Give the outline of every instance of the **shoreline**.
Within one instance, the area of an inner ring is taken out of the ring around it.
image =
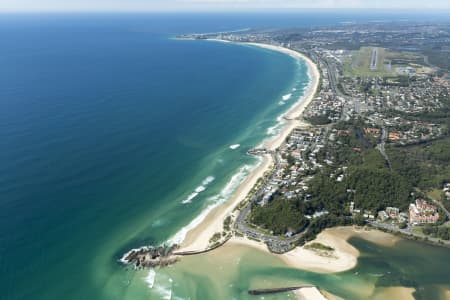
[[[209,244],[209,240],[215,233],[223,231],[223,222],[226,217],[232,214],[234,209],[248,194],[256,183],[259,178],[263,177],[264,173],[269,170],[274,163],[270,156],[265,155],[262,159],[261,163],[255,168],[239,186],[229,199],[210,210],[202,220],[190,228],[181,244],[180,251],[194,251],[203,250],[207,248]],[[273,150],[279,147],[294,128],[310,125],[298,119],[306,108],[314,98],[318,88],[320,79],[320,74],[316,65],[306,56],[298,52],[279,46],[265,44],[251,43],[242,43],[240,44],[255,46],[274,51],[281,52],[297,59],[301,59],[306,63],[308,71],[309,82],[308,87],[302,95],[291,108],[281,115],[286,121],[276,136],[268,138],[263,141],[263,146],[268,149]],[[228,42],[229,41],[215,40],[210,41]],[[186,226],[190,227],[192,223]]]
[[[275,254],[270,252],[265,244],[242,237],[232,237],[228,243],[236,245],[244,245],[252,248],[275,256],[281,259],[284,263],[290,267],[317,273],[328,274],[347,271],[352,269],[357,265],[357,261],[360,254],[359,250],[352,246],[348,241],[351,237],[358,237],[383,246],[392,246],[400,240],[400,238],[378,230],[369,228],[360,228],[349,226],[344,227],[335,227],[326,229],[319,234],[315,239],[305,244],[306,246],[298,247],[284,254]],[[308,244],[319,243],[335,249],[325,255],[321,252],[305,248]]]

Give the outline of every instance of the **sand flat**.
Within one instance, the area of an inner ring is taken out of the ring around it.
[[[379,288],[371,299],[376,300],[394,299],[409,300],[415,300],[413,294],[416,290],[414,288],[400,287],[389,287],[387,288]]]
[[[325,255],[317,251],[311,250],[304,247],[298,247],[284,254],[272,254],[283,260],[288,266],[299,269],[320,273],[334,273],[346,271],[354,268],[357,264],[357,260],[360,253],[357,249],[346,241],[352,237],[359,237],[383,246],[393,246],[400,238],[393,235],[376,230],[348,226],[346,227],[340,227],[330,228],[323,231],[312,241],[306,244],[319,243],[333,248],[334,250]],[[258,242],[242,237],[233,237],[229,243],[249,246],[264,252],[270,253],[267,247],[264,243]]]
[[[309,287],[307,288],[303,288],[295,291],[294,293],[299,300],[325,300],[329,299],[325,297],[317,288],[313,287]]]

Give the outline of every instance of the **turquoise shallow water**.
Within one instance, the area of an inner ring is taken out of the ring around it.
[[[171,291],[173,298],[189,299],[295,299],[294,295],[287,293],[257,297],[248,295],[247,290],[274,287],[293,286],[301,284],[312,284],[344,299],[401,299],[401,296],[385,293],[390,288],[404,287],[416,289],[413,295],[416,299],[445,299],[444,291],[450,289],[450,281],[448,274],[450,252],[448,248],[430,246],[419,242],[401,240],[392,247],[381,246],[359,238],[351,238],[350,243],[359,249],[361,254],[358,260],[358,265],[353,269],[345,272],[334,274],[321,274],[289,268],[275,256],[259,252],[254,249],[227,245],[206,255],[186,258],[171,268],[156,271],[155,285],[149,294],[155,297],[163,297]],[[148,273],[144,272],[138,276],[144,277]]]
[[[320,18],[220,16],[215,17],[135,15],[91,16],[62,15],[1,16],[0,21],[0,200],[0,299],[164,299],[170,290],[174,298],[209,299],[216,294],[244,299],[247,287],[260,283],[257,276],[275,281],[303,280],[317,282],[338,294],[353,296],[339,285],[354,280],[350,275],[326,276],[290,270],[268,257],[236,254],[243,262],[239,272],[217,272],[214,265],[201,261],[201,269],[215,275],[208,279],[202,274],[184,273],[181,265],[157,274],[154,290],[149,289],[144,279],[148,273],[127,270],[116,261],[129,248],[146,244],[159,244],[172,237],[210,204],[223,201],[256,160],[244,154],[248,148],[258,145],[277,124],[277,117],[299,97],[307,83],[305,65],[285,55],[253,47],[200,41],[180,41],[170,38],[178,33],[234,29],[256,24],[296,24],[329,23],[346,20],[346,16]],[[448,261],[447,251],[430,257],[433,266],[447,266],[437,262]],[[431,283],[446,284],[441,278],[429,277],[425,295],[432,295]],[[440,250],[415,245],[418,252],[433,253]],[[413,268],[401,273],[417,274],[419,269],[410,258]],[[381,263],[375,259],[360,267],[368,268]],[[291,98],[283,105],[281,96],[291,94]],[[197,191],[198,195],[188,203],[182,203]],[[422,286],[424,278],[419,276],[413,281]],[[224,286],[209,286],[209,282],[222,282]],[[229,145],[241,144],[233,151]],[[389,251],[394,259],[398,253]]]

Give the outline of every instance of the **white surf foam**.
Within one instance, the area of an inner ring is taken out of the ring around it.
[[[187,198],[182,201],[183,204],[187,204],[192,202],[192,200],[199,194],[196,192],[194,192],[190,194]]]
[[[147,283],[149,287],[149,288],[153,288],[155,280],[156,274],[155,270],[154,269],[150,269],[149,273],[148,274],[145,278],[145,280]]]
[[[196,197],[202,192],[206,190],[208,185],[216,179],[212,176],[209,176],[203,180],[201,185],[195,188],[194,192],[188,195],[188,197],[182,201],[183,204],[187,204],[192,202],[192,200]]]
[[[216,178],[212,176],[208,176],[207,178],[202,181],[203,186],[204,185],[207,185],[214,181],[215,179]]]
[[[234,150],[240,147],[240,144],[232,144],[234,145],[230,145],[229,148],[233,150]]]
[[[249,165],[243,165],[236,174],[234,174],[219,194],[216,195],[209,198],[208,197],[208,202],[209,201],[216,205],[222,203],[227,200],[240,184],[247,176],[252,169],[256,167],[255,166]]]
[[[169,300],[173,299],[172,298],[172,286],[162,285],[155,285],[155,286],[153,289],[158,295],[160,299]]]
[[[196,193],[200,193],[206,190],[206,187],[202,186],[200,186],[196,188],[195,191]]]
[[[173,236],[166,242],[169,244],[181,244],[185,238],[187,233],[194,228],[200,224],[206,217],[210,211],[220,204],[227,200],[240,184],[248,175],[250,172],[260,164],[262,160],[258,160],[258,163],[254,165],[245,165],[240,168],[237,173],[233,175],[225,186],[218,194],[208,198],[207,200],[210,204],[195,218],[186,226],[182,228]]]
[[[287,101],[288,100],[292,97],[292,93],[288,93],[290,94],[287,94],[283,96],[282,97],[283,101]]]
[[[274,125],[268,128],[266,132],[269,137],[270,138],[271,138],[278,135],[283,127],[285,126],[286,122],[287,121],[283,118],[287,115],[298,105],[303,101],[305,100],[305,95],[308,90],[312,88],[312,76],[308,69],[308,81],[306,85],[302,88],[302,93],[299,97],[297,101],[286,111],[284,113],[277,117],[277,123]],[[292,95],[292,94],[288,94],[284,96],[283,95],[283,100],[289,95],[289,99]],[[282,105],[279,103],[287,103],[284,101],[281,101],[277,104]],[[264,145],[265,140],[260,144]],[[296,88],[293,89],[297,90]]]
[[[181,244],[185,238],[187,233],[198,225],[203,221],[206,216],[214,207],[210,205],[204,210],[186,226],[181,229],[172,237],[166,242],[169,244]]]
[[[118,260],[124,264],[128,264],[128,260],[126,260],[126,257],[133,252],[138,251],[142,249],[144,250],[148,250],[150,248],[146,246],[144,246],[139,248],[134,248],[125,253],[125,254]]]
[[[284,114],[277,118],[277,123],[273,126],[269,127],[266,132],[268,136],[273,136],[278,134],[284,125],[285,124],[285,120],[283,118]]]

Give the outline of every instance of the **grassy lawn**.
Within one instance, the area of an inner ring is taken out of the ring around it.
[[[440,189],[434,189],[427,193],[427,195],[431,198],[439,201],[441,200],[441,196],[442,192]]]
[[[329,251],[334,251],[334,248],[327,246],[321,243],[314,242],[314,243],[309,244],[304,247],[306,249],[316,250]]]
[[[383,76],[392,76],[394,71],[388,70],[385,66],[385,49],[377,47],[377,70],[370,70],[370,65],[373,51],[374,47],[363,47],[359,50],[353,52],[352,57],[344,62],[344,76],[351,77],[358,76],[362,77]]]
[[[430,68],[426,68],[422,65],[423,61],[422,57],[414,53],[393,51],[385,48],[377,47],[377,70],[370,70],[370,64],[374,47],[361,47],[360,50],[354,51],[351,58],[347,58],[344,62],[344,76],[349,77],[353,77],[357,76],[362,77],[370,77],[375,76],[386,77],[397,76],[396,71],[397,67],[411,66],[417,68],[418,73],[424,72],[425,73],[432,71]],[[388,68],[389,63],[391,63],[391,69]]]
[[[423,232],[421,227],[415,227],[412,229],[413,233],[420,235],[423,235]]]

